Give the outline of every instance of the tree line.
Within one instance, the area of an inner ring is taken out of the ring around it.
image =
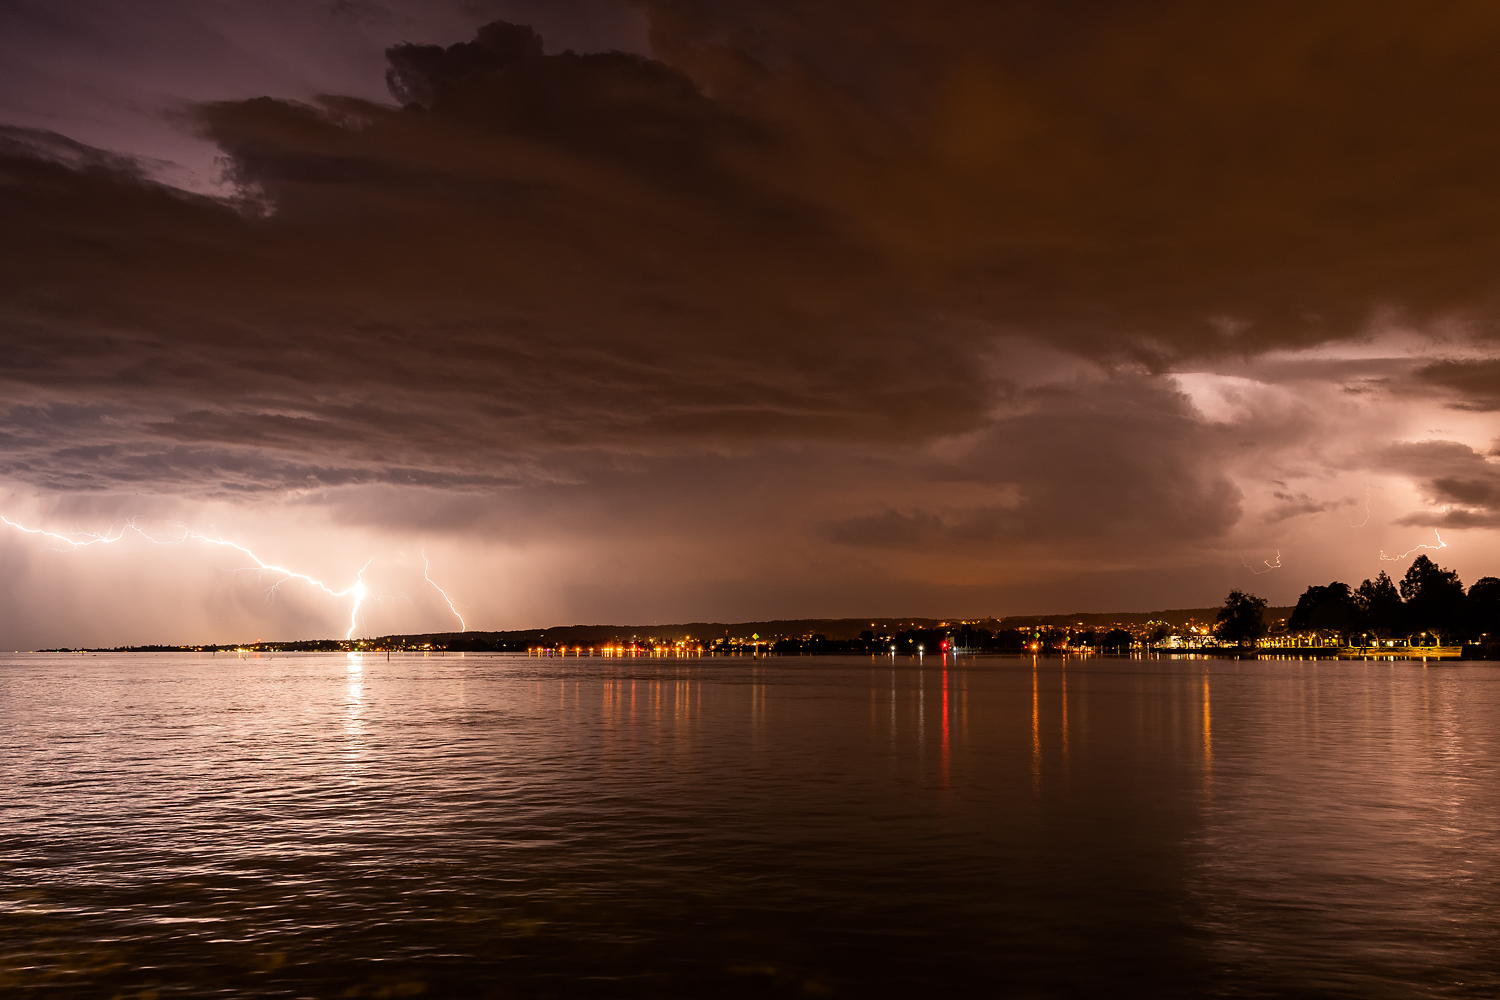
[[[1466,589],[1456,572],[1439,566],[1424,554],[1415,559],[1398,585],[1382,570],[1375,579],[1365,579],[1356,589],[1338,580],[1324,586],[1308,586],[1286,623],[1288,632],[1331,631],[1346,639],[1365,635],[1386,639],[1415,637],[1422,634],[1440,636],[1445,644],[1500,638],[1500,579],[1486,576]],[[1231,592],[1217,618],[1216,633],[1222,640],[1245,643],[1266,635],[1265,600],[1237,590]]]

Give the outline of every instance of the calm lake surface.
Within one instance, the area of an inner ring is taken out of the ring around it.
[[[0,994],[9,997],[349,997],[918,996],[935,992],[1006,997],[1500,997],[1500,665],[1490,663],[970,658],[629,659],[432,656],[22,654],[0,658]]]

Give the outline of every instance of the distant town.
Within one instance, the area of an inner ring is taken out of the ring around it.
[[[1138,613],[1048,615],[977,619],[883,618],[807,619],[665,625],[577,625],[531,630],[426,633],[347,640],[333,639],[186,645],[147,645],[89,649],[57,648],[42,652],[204,652],[213,653],[334,652],[407,653],[522,652],[542,656],[663,656],[867,654],[924,657],[928,655],[1190,655],[1490,658],[1500,653],[1500,579],[1485,576],[1466,590],[1454,572],[1440,567],[1419,555],[1398,585],[1384,573],[1355,587],[1340,582],[1308,587],[1295,606],[1270,607],[1256,595],[1232,590],[1221,607]]]

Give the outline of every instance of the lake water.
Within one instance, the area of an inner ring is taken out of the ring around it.
[[[616,997],[984,995],[1002,997],[1496,997],[1500,989],[1500,664],[1480,663],[1090,659],[584,659],[491,655],[408,657],[27,654],[0,658],[0,993],[7,997]]]

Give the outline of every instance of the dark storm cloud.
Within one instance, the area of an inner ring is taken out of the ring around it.
[[[529,60],[535,61],[544,55],[543,38],[528,26],[497,22],[480,27],[473,42],[460,42],[449,46],[405,44],[393,47],[388,53],[387,87],[402,104],[412,103],[430,108],[438,89],[461,85],[466,78],[479,78]]]
[[[1074,385],[1051,385],[1012,396],[1013,414],[995,418],[982,433],[928,466],[928,506],[901,510],[892,509],[830,521],[820,528],[825,538],[842,544],[867,547],[998,548],[1042,540],[1067,539],[1071,545],[1104,546],[1113,554],[1153,547],[1165,536],[1185,543],[1219,535],[1239,519],[1241,494],[1213,462],[1196,461],[1194,454],[1211,454],[1224,443],[1221,434],[1198,420],[1185,399],[1148,377],[1119,374],[1109,378],[1080,380]],[[986,505],[964,504],[952,488],[958,484],[1014,485],[1013,491]]]
[[[252,200],[236,208],[157,187],[98,158],[81,169],[54,156],[30,156],[17,135],[4,168],[14,180],[7,216],[30,239],[6,244],[17,283],[10,305],[14,381],[168,410],[138,424],[141,433],[243,444],[280,420],[278,445],[300,451],[359,442],[357,460],[488,466],[546,449],[606,442],[629,448],[674,442],[723,444],[790,437],[904,439],[959,426],[976,405],[975,388],[932,396],[960,355],[909,303],[893,302],[850,262],[855,253],[805,219],[806,211],[721,179],[704,182],[726,201],[717,211],[701,189],[682,201],[658,180],[637,116],[613,131],[592,128],[604,110],[621,111],[616,82],[636,87],[622,107],[668,95],[703,104],[681,77],[634,57],[558,57],[554,73],[583,80],[579,93],[559,93],[551,131],[539,141],[501,122],[469,122],[474,95],[456,90],[457,123],[443,119],[442,99],[428,115],[344,100],[316,108],[263,100],[207,107],[205,125],[228,152]],[[673,110],[650,121],[672,154],[701,144],[701,107],[684,117]],[[664,169],[676,178],[710,171],[682,154]],[[477,106],[503,109],[510,82],[485,80],[497,96]]]
[[[854,547],[966,546],[1062,535],[1131,550],[1222,535],[1239,517],[1241,497],[1222,469],[1223,444],[1153,372],[1190,358],[1222,358],[1358,335],[1376,315],[1462,319],[1482,339],[1493,329],[1500,214],[1500,18],[1489,5],[1299,5],[871,3],[723,4],[651,4],[654,55],[564,52],[513,26],[390,53],[392,104],[349,95],[308,102],[256,98],[199,104],[193,121],[221,152],[241,198],[217,201],[158,186],[127,161],[49,136],[12,129],[0,149],[0,336],[5,339],[6,475],[50,488],[223,492],[419,482],[438,490],[601,482],[618,469],[672,467],[683,477],[708,456],[778,461],[786,449],[837,450],[905,468],[906,479],[1011,489],[1000,499],[828,501],[808,514],[823,538]],[[1000,342],[1043,340],[1100,367],[1091,381],[1044,380]],[[1433,367],[1423,377],[1483,402],[1485,393]],[[1317,507],[1288,492],[1287,517]]]
[[[1425,386],[1448,391],[1451,405],[1456,409],[1489,412],[1500,410],[1500,359],[1478,360],[1446,360],[1423,367],[1416,374]]]
[[[1272,495],[1277,502],[1275,506],[1264,515],[1264,520],[1268,523],[1278,523],[1296,517],[1328,511],[1343,505],[1339,502],[1321,501],[1314,499],[1305,492],[1291,493],[1283,491],[1274,491]]]
[[[826,156],[864,140],[863,152],[812,178],[846,190],[870,228],[960,268],[962,290],[1015,319],[1164,339],[1166,349],[1246,348],[1339,335],[1383,305],[1424,315],[1493,305],[1497,187],[1483,164],[1495,154],[1496,60],[1500,14],[1478,2],[1433,9],[1418,4],[1257,4],[1228,8],[1186,4],[858,4],[836,3],[741,5],[685,2],[661,4],[678,13],[657,36],[661,47],[686,64],[694,59],[719,92],[757,106],[766,91],[795,92],[805,139]],[[743,43],[769,71],[758,72],[724,47]],[[829,55],[820,54],[837,24],[857,25]],[[877,120],[848,115],[851,102]],[[773,71],[790,63],[806,74]]]
[[[1409,515],[1401,523],[1418,526],[1466,528],[1500,526],[1500,462],[1465,445],[1450,441],[1393,444],[1382,457],[1386,467],[1412,477],[1417,483],[1430,504],[1441,509]]]

